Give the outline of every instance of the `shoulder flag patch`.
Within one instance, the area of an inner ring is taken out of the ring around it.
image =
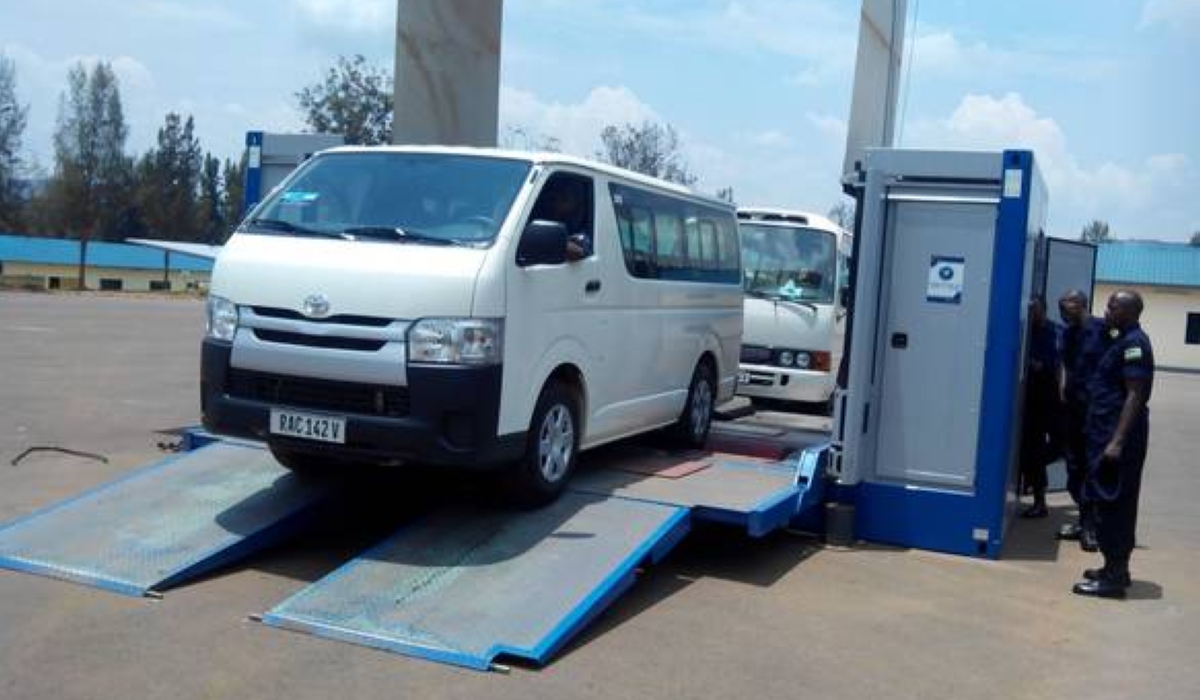
[[[1135,346],[1134,347],[1130,347],[1124,350],[1124,360],[1128,362],[1142,359],[1143,355],[1142,348]]]

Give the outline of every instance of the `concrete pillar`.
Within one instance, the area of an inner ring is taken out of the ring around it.
[[[497,141],[501,31],[503,0],[398,0],[395,64],[395,113],[392,143],[482,146],[495,146]]]

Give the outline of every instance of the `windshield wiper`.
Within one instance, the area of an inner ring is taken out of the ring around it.
[[[373,238],[398,241],[407,241],[448,246],[461,244],[457,240],[438,237],[418,231],[399,227],[379,226],[359,226],[343,229],[342,234],[355,238]]]
[[[247,221],[245,225],[270,230],[301,235],[342,239],[346,237],[338,232],[319,230],[300,226],[286,220],[263,218],[255,218]]]
[[[769,292],[762,290],[745,289],[745,293],[756,298],[770,300],[777,304],[781,302],[795,304],[806,308],[815,313],[818,313],[818,308],[814,303],[794,298],[775,292]]]

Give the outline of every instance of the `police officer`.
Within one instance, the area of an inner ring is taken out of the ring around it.
[[[1059,300],[1059,310],[1064,326],[1062,345],[1062,397],[1064,405],[1064,454],[1067,470],[1067,488],[1079,511],[1079,523],[1068,523],[1061,528],[1058,534],[1061,539],[1078,540],[1085,551],[1096,551],[1098,547],[1095,522],[1091,504],[1086,500],[1083,486],[1087,470],[1085,424],[1088,400],[1087,395],[1087,384],[1109,342],[1105,321],[1089,314],[1089,297],[1079,289],[1067,291]]]
[[[1059,388],[1060,332],[1057,324],[1047,318],[1045,299],[1035,295],[1029,302],[1030,335],[1027,378],[1023,417],[1021,460],[1022,482],[1031,489],[1035,502],[1021,514],[1025,518],[1042,518],[1048,515],[1045,496],[1047,484],[1046,466],[1058,458],[1060,450],[1060,431],[1057,427],[1061,413]]]
[[[1138,501],[1143,466],[1148,446],[1149,424],[1149,402],[1153,385],[1154,363],[1151,342],[1138,323],[1144,304],[1136,291],[1122,290],[1113,294],[1108,301],[1105,319],[1112,342],[1101,357],[1088,385],[1089,401],[1086,423],[1087,450],[1089,470],[1084,486],[1088,499],[1095,503],[1099,545],[1105,561],[1102,568],[1085,570],[1083,579],[1072,590],[1079,595],[1121,598],[1130,585],[1129,560],[1134,546]]]

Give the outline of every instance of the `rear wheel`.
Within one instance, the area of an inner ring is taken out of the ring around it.
[[[682,448],[701,449],[707,441],[715,406],[716,395],[715,374],[710,363],[704,359],[695,367],[683,412],[676,423],[670,430],[673,441]]]
[[[579,402],[576,392],[562,383],[551,382],[543,389],[536,405],[527,438],[525,454],[510,474],[510,490],[513,497],[521,506],[534,507],[551,502],[561,494],[574,470],[577,459],[579,440]]]

